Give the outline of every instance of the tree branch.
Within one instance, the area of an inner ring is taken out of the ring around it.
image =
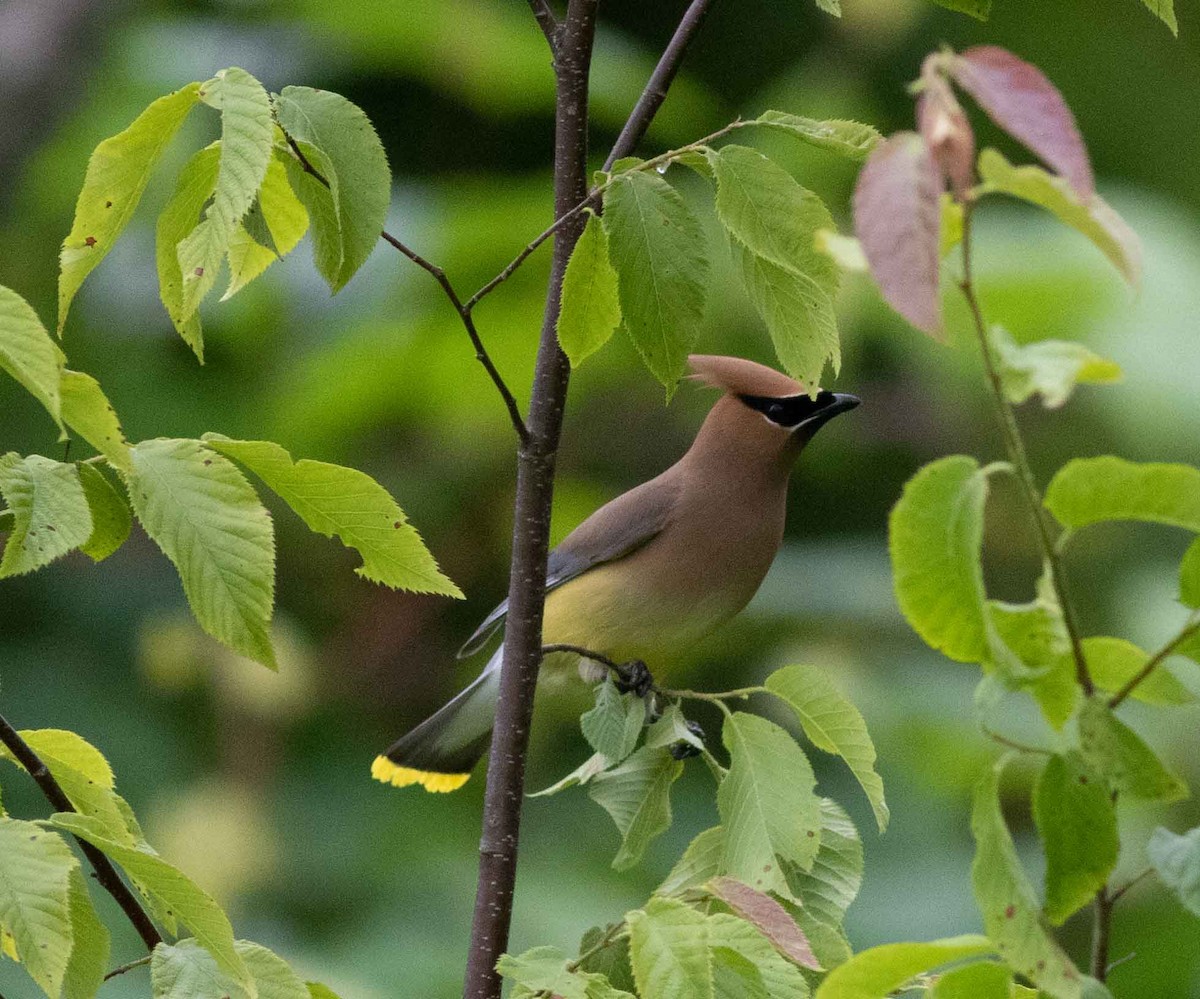
[[[550,48],[552,55],[556,55],[560,25],[547,0],[529,0],[529,4],[534,16],[544,35]]]
[[[76,841],[94,869],[97,881],[117,902],[141,937],[148,949],[153,950],[156,945],[162,942],[162,938],[147,914],[122,880],[109,859],[98,848],[76,836]],[[43,761],[4,717],[0,715],[0,740],[13,754],[39,786],[50,803],[59,812],[75,812],[74,807]]]
[[[1116,708],[1172,654],[1188,639],[1200,631],[1200,616],[1186,625],[1180,632],[1153,655],[1136,675],[1126,682],[1109,700],[1109,708]]]
[[[1112,916],[1115,900],[1108,893],[1107,886],[1102,886],[1095,898],[1093,939],[1091,961],[1091,976],[1102,983],[1106,981],[1109,968],[1109,956]]]

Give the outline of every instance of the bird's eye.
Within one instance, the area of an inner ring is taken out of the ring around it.
[[[766,415],[773,420],[777,420],[784,414],[784,406],[778,402],[773,402],[768,407]]]

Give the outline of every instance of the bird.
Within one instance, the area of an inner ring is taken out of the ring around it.
[[[687,452],[669,469],[602,505],[553,549],[548,559],[542,644],[577,646],[616,662],[669,663],[740,611],[757,591],[782,544],[789,477],[796,459],[823,424],[860,404],[857,396],[824,390],[808,391],[801,383],[770,367],[737,357],[690,355],[691,379],[721,391]],[[418,785],[434,793],[460,789],[489,746],[499,688],[502,644],[472,684],[373,760],[372,777],[392,786]],[[459,651],[459,659],[479,652],[505,621],[506,601],[493,610]],[[606,671],[591,661],[559,652],[546,658],[541,675],[570,673],[562,667],[575,662],[583,679],[602,680]]]

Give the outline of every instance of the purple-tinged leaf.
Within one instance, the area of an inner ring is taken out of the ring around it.
[[[813,952],[808,939],[783,906],[772,897],[730,877],[717,877],[708,882],[708,889],[731,908],[736,914],[757,928],[779,952],[801,966],[818,971],[824,970]]]
[[[974,182],[975,137],[966,115],[945,78],[934,72],[926,72],[923,67],[922,78],[926,86],[917,101],[916,114],[919,130],[943,176],[959,200],[963,200]],[[925,61],[927,67],[935,57],[931,57]]]
[[[876,148],[859,175],[853,202],[856,233],[885,300],[913,325],[941,339],[942,325],[939,290],[939,262],[942,186],[937,165],[923,139],[913,132],[898,132]]]
[[[1038,68],[998,46],[975,46],[948,61],[949,71],[956,83],[973,97],[994,122],[1023,144],[1063,177],[1085,199],[1094,193],[1094,178],[1088,154],[1074,117],[1061,94]]]

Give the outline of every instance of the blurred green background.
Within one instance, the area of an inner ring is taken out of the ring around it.
[[[460,603],[387,592],[354,576],[355,559],[277,505],[280,674],[232,658],[191,624],[171,565],[141,533],[100,567],[77,555],[0,588],[0,707],[18,727],[72,727],[106,751],[152,842],[229,906],[239,935],[263,942],[349,999],[457,994],[471,914],[483,779],[448,797],[390,790],[368,779],[372,756],[466,682],[479,663],[454,661],[459,641],[505,592],[514,465],[511,433],[500,404],[436,284],[384,244],[335,301],[315,274],[306,244],[231,302],[206,307],[207,365],[198,367],[156,300],[152,223],[187,152],[215,135],[215,115],[194,114],[124,238],[82,290],[63,341],[71,363],[99,377],[133,439],[214,432],[278,440],[297,455],[360,466],[390,488],[469,599]],[[1021,410],[1042,478],[1075,453],[1191,461],[1200,459],[1200,184],[1200,18],[1184,3],[1178,41],[1135,0],[1000,0],[988,26],[914,0],[847,0],[839,22],[802,0],[718,2],[642,151],[665,149],[767,108],[866,120],[889,132],[912,122],[904,88],[931,47],[994,41],[1043,66],[1076,109],[1105,193],[1145,240],[1146,284],[1134,297],[1089,244],[1029,209],[997,204],[982,214],[979,248],[985,306],[1019,338],[1076,337],[1119,361],[1128,377],[1115,388],[1085,389],[1063,411]],[[549,221],[552,78],[543,40],[521,0],[58,2],[13,0],[0,12],[0,279],[52,320],[58,252],[91,149],[161,93],[235,63],[275,90],[293,82],[339,91],[366,109],[386,144],[396,183],[389,228],[446,269],[464,293],[484,282]],[[925,461],[955,451],[995,460],[1000,445],[970,342],[943,348],[905,327],[857,277],[840,300],[845,361],[836,387],[862,395],[863,408],[822,432],[795,475],[786,547],[751,609],[692,656],[690,684],[733,687],[794,660],[825,665],[864,712],[878,745],[894,821],[885,837],[875,835],[866,802],[840,762],[813,752],[822,791],[847,805],[864,834],[866,885],[847,922],[856,946],[969,931],[980,926],[970,893],[969,787],[995,749],[973,728],[971,692],[979,672],[929,653],[902,622],[891,592],[884,523],[904,481]],[[691,837],[716,818],[708,775],[693,765],[673,793],[675,824],[633,873],[607,868],[618,838],[606,815],[580,791],[528,805],[512,947],[551,943],[573,948],[583,930],[641,903]],[[620,335],[573,377],[556,495],[556,539],[602,502],[663,469],[685,449],[712,396],[686,386],[670,406]],[[1186,539],[1170,530],[1115,527],[1081,536],[1068,565],[1085,629],[1157,645],[1180,619],[1173,574]],[[1118,909],[1112,956],[1137,955],[1111,976],[1122,999],[1200,996],[1200,925],[1160,888],[1145,882]],[[595,161],[602,159],[685,4],[682,0],[605,0],[593,80]],[[550,255],[542,250],[476,312],[483,337],[523,402],[528,389]],[[1014,492],[1000,484],[989,508],[988,571],[992,596],[1028,600],[1038,559]],[[770,345],[713,243],[716,273],[699,349],[772,361]],[[572,720],[587,699],[585,691],[539,705],[529,783],[545,787],[588,752]],[[827,200],[845,230],[853,167],[771,136],[761,144]],[[7,379],[0,382],[0,449],[62,456],[51,421]],[[1158,717],[1155,746],[1197,784],[1199,708]],[[1180,831],[1200,820],[1194,803],[1165,811],[1123,806],[1129,844],[1118,877],[1141,870],[1145,832],[1161,821]],[[1020,776],[1013,780],[1010,822],[1035,877],[1040,865]],[[15,771],[3,772],[5,806],[17,816],[43,816],[45,805]],[[138,956],[137,940],[105,898],[118,961]],[[20,969],[0,963],[0,991],[12,999],[34,994]],[[113,998],[147,994],[142,970],[104,986]],[[690,174],[678,182],[707,219],[712,200]],[[1068,923],[1063,938],[1082,960],[1087,914]]]

